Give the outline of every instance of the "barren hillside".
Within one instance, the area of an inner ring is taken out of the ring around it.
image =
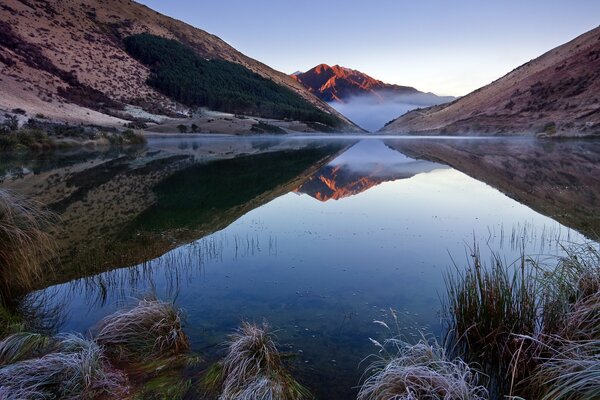
[[[267,79],[291,90],[319,109],[340,119],[342,129],[357,129],[353,124],[288,76],[242,54],[217,37],[199,29],[165,16],[132,1],[122,0],[3,0],[0,8],[0,109],[7,110],[18,108],[25,110],[30,117],[40,113],[49,118],[71,122],[117,125],[134,118],[130,105],[140,107],[148,112],[172,115],[188,111],[186,107],[159,93],[146,83],[150,70],[128,54],[123,47],[123,39],[131,35],[144,32],[178,41],[190,47],[207,59],[219,59],[239,64]]]
[[[547,136],[600,136],[600,26],[572,40],[519,67],[498,80],[451,103],[412,111],[395,120],[382,129],[382,132],[427,134],[514,134],[541,134]]]

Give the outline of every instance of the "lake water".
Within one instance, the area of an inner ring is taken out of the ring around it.
[[[65,257],[58,273],[39,288],[48,308],[58,310],[58,330],[85,332],[117,308],[149,293],[173,301],[186,312],[186,329],[194,349],[206,359],[200,370],[223,354],[222,341],[244,320],[270,323],[283,350],[295,355],[290,362],[293,374],[321,399],[352,399],[367,361],[360,361],[377,350],[368,338],[381,340],[394,334],[372,321],[390,321],[390,307],[399,312],[402,332],[409,340],[422,332],[439,336],[442,331],[441,312],[445,275],[467,264],[473,244],[479,245],[485,260],[494,250],[510,263],[517,259],[523,246],[526,253],[546,260],[562,253],[555,240],[574,242],[597,239],[600,143],[587,141],[549,142],[520,139],[272,138],[226,138],[154,139],[145,148],[116,153],[90,152],[6,161],[3,185],[41,199],[59,211],[66,222],[62,245]]]

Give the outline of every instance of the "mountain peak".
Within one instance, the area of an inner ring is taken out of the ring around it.
[[[357,70],[342,66],[338,64],[332,66],[323,63],[318,65],[304,73],[294,74],[293,78],[303,85],[310,91],[326,102],[330,102],[334,101],[343,103],[353,97],[366,95],[378,102],[383,102],[388,97],[396,95],[419,94],[418,90],[412,87],[389,84],[385,83]]]

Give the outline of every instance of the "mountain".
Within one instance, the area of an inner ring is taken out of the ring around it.
[[[600,26],[568,42],[521,66],[494,82],[450,103],[409,112],[385,126],[381,131],[386,133],[443,134],[538,134],[546,136],[600,136]]]
[[[432,93],[424,93],[412,87],[389,84],[375,79],[364,73],[337,65],[332,67],[325,64],[321,64],[306,72],[291,74],[292,78],[306,87],[309,91],[328,103],[339,112],[369,131],[376,131],[393,118],[415,108],[435,105],[454,100],[454,97],[437,96]]]
[[[322,167],[312,175],[295,190],[296,193],[304,193],[320,201],[338,200],[356,195],[366,191],[382,183],[410,178],[420,173],[429,172],[446,166],[423,160],[415,160],[407,157],[397,151],[390,148],[380,141],[374,140],[364,140],[357,143],[330,162]]]
[[[359,131],[357,127],[290,77],[244,55],[214,35],[160,14],[140,4],[126,0],[83,1],[69,0],[3,0],[0,7],[0,109],[7,111],[15,110],[28,116],[66,122],[117,126],[136,120],[152,121],[159,115],[166,117],[189,116],[195,108],[202,106],[229,114],[241,114],[278,120],[303,120],[316,127],[323,125],[336,130]],[[201,83],[210,87],[199,87],[197,76],[209,77]]]
[[[303,85],[310,91],[326,102],[338,102],[345,103],[353,97],[366,97],[380,103],[392,100],[398,96],[415,96],[427,99],[429,103],[438,103],[455,99],[453,98],[444,98],[440,99],[432,93],[424,93],[412,87],[385,83],[359,71],[343,67],[338,65],[332,66],[321,64],[305,72],[296,72],[290,76]]]

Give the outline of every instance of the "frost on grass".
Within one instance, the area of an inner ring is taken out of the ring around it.
[[[26,359],[0,368],[0,399],[84,399],[101,398],[105,396],[119,396],[127,393],[127,384],[125,376],[113,368],[105,357],[101,347],[94,342],[75,335],[67,335],[57,338],[56,347],[57,351],[49,353],[37,358]]]
[[[395,352],[387,355],[370,365],[367,371],[368,376],[364,381],[357,396],[359,400],[454,400],[481,400],[488,399],[487,389],[478,385],[478,374],[460,359],[449,360],[444,349],[436,342],[430,343],[424,340],[412,345],[397,339],[388,339],[385,344],[394,346]]]
[[[282,362],[280,354],[266,324],[257,325],[244,322],[240,329],[230,336],[228,343],[228,353],[219,368],[219,380],[222,386],[219,400],[277,400],[293,400],[312,399],[310,392],[296,381],[287,371]]]
[[[141,300],[135,307],[117,312],[104,318],[99,325],[95,340],[106,348],[111,357],[119,361],[130,362],[145,359],[166,357],[182,353],[189,349],[189,340],[183,330],[181,312],[170,303],[157,300]]]

